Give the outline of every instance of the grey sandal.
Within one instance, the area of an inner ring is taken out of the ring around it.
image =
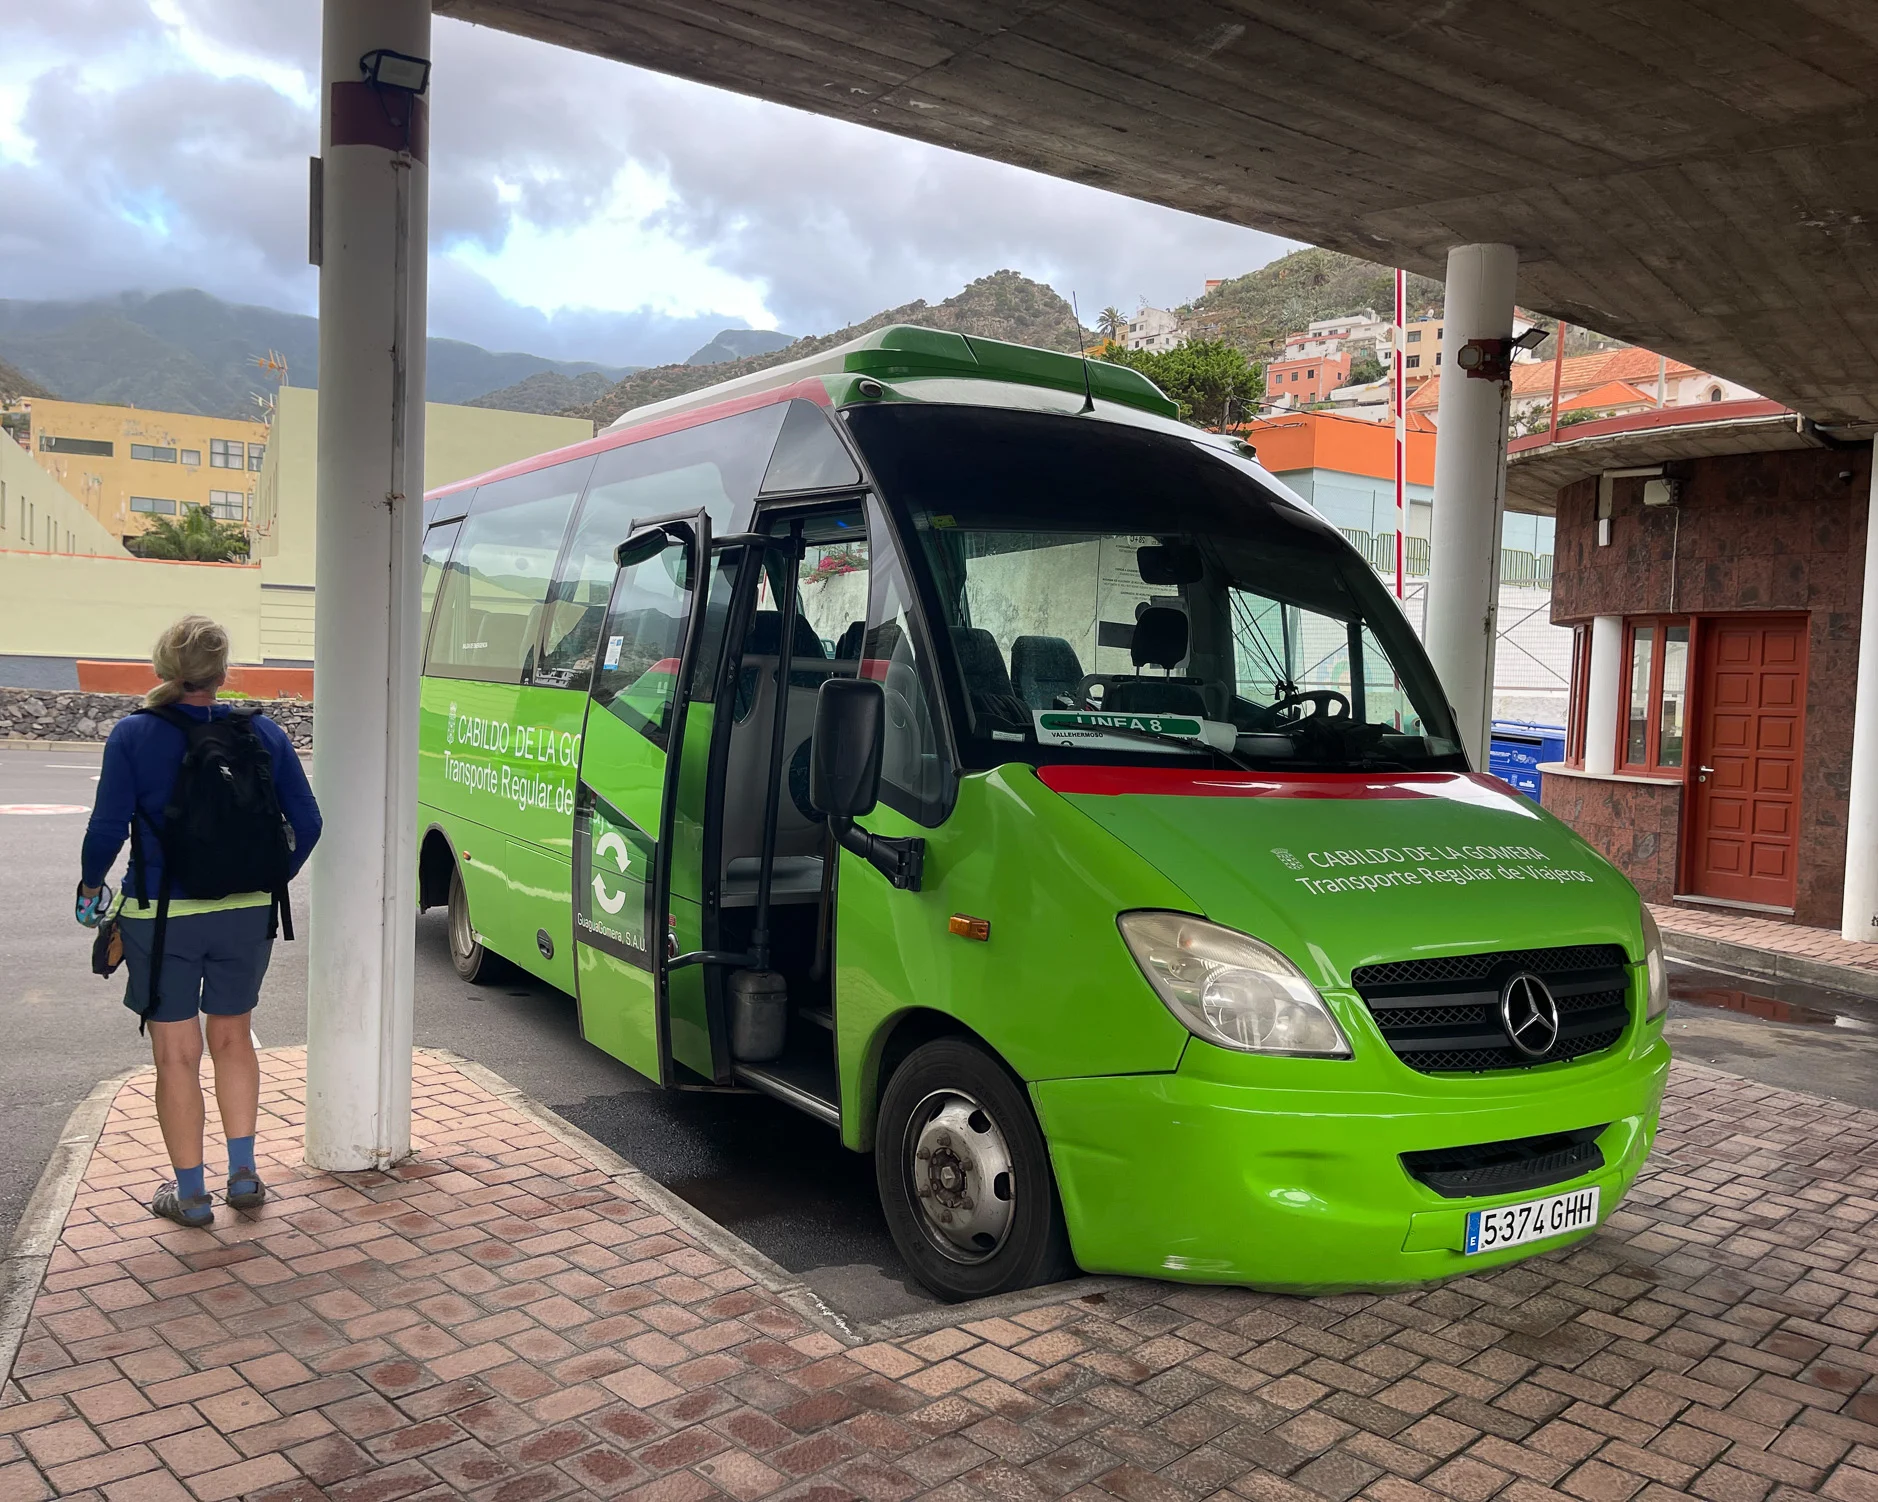
[[[257,1208],[265,1201],[267,1190],[254,1168],[243,1168],[230,1173],[224,1200],[230,1207],[240,1211]]]
[[[175,1181],[162,1185],[156,1192],[150,1205],[151,1213],[188,1228],[199,1229],[211,1227],[213,1221],[213,1202],[209,1196],[187,1199],[180,1196]]]

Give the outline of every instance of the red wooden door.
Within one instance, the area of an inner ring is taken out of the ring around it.
[[[1691,853],[1690,872],[1694,895],[1789,909],[1794,905],[1806,681],[1807,622],[1804,617],[1706,619],[1702,624],[1699,720],[1690,812]]]

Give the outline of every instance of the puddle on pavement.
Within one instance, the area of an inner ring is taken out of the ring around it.
[[[1748,990],[1716,985],[1672,974],[1669,987],[1671,999],[1691,1005],[1736,1013],[1759,1020],[1801,1027],[1844,1030],[1866,1034],[1878,1034],[1878,1028],[1869,1022],[1833,1011],[1778,999]]]

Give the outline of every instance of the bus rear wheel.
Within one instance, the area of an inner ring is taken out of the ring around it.
[[[452,870],[448,899],[448,927],[450,952],[454,968],[462,979],[472,984],[485,984],[497,979],[502,962],[480,942],[471,921],[467,895],[459,867]]]
[[[876,1178],[882,1206],[897,1248],[920,1282],[947,1301],[962,1301],[1030,1287],[1069,1276],[1075,1271],[1044,1138],[1021,1086],[988,1051],[962,1038],[940,1038],[915,1049],[892,1075],[882,1098],[876,1137]]]

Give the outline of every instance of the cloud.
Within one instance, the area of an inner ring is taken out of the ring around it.
[[[1204,277],[1241,274],[1289,247],[1270,236],[446,19],[433,32],[430,308],[433,332],[499,347],[627,363],[680,357],[726,322],[816,333],[919,296],[935,300],[1004,265],[1077,293],[1087,322],[1103,304],[1176,303],[1197,295]],[[311,0],[64,0],[12,19],[0,77],[0,283],[12,297],[71,297],[195,285],[228,298],[311,312],[317,275],[305,265],[305,158],[317,148],[318,3]]]

